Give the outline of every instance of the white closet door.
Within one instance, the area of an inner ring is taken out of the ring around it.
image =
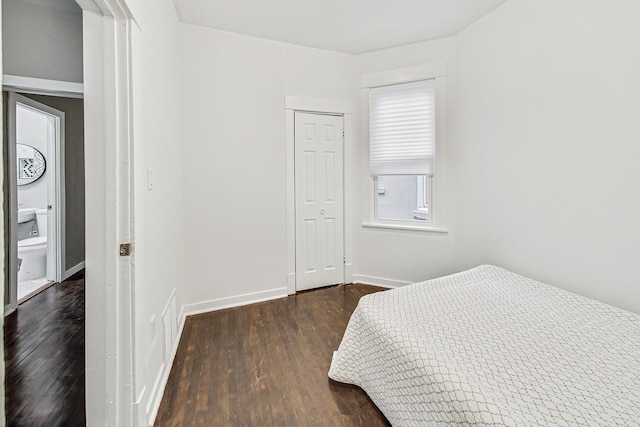
[[[327,115],[295,112],[295,185],[296,211],[296,291],[331,285],[344,283],[344,234],[343,166],[344,124],[342,116]]]

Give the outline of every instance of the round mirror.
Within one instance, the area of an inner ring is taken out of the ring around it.
[[[33,183],[42,177],[46,170],[46,160],[40,151],[31,146],[23,144],[16,144],[17,164],[17,185],[24,185]]]

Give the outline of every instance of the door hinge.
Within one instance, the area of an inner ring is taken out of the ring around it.
[[[121,245],[120,243],[119,255],[122,256],[130,256],[132,252],[132,244],[130,243],[122,243]]]
[[[346,256],[344,256],[343,259],[343,263],[347,264],[346,263]]]
[[[345,130],[343,130],[342,133],[343,139],[345,136]]]

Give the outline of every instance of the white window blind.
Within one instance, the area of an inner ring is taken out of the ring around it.
[[[369,93],[370,133],[370,170],[372,176],[387,175],[433,175],[433,167],[435,152],[434,110],[435,106],[434,79],[415,82],[372,88]]]

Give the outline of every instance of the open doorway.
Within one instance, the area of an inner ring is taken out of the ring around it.
[[[8,102],[9,156],[9,190],[17,208],[16,222],[10,225],[15,232],[10,233],[11,254],[17,254],[10,262],[12,274],[9,283],[11,287],[9,303],[11,308],[15,308],[14,294],[19,304],[56,282],[61,281],[63,225],[61,221],[63,200],[64,176],[61,172],[61,168],[64,164],[60,154],[64,152],[65,130],[65,113],[14,92],[8,92]]]
[[[84,396],[84,279],[81,271],[84,267],[84,108],[82,99],[29,93],[6,92],[5,96],[7,147],[12,154],[4,159],[9,165],[10,188],[4,188],[11,196],[9,216],[13,230],[9,233],[11,260],[8,265],[12,273],[9,304],[14,311],[5,321],[6,389],[6,407],[8,419],[39,420],[43,415],[58,417],[84,417],[84,399],[78,402],[78,396]],[[45,376],[36,376],[32,373],[51,361],[51,354],[59,355],[63,370],[50,369]],[[31,339],[29,347],[35,349],[26,354],[19,342],[25,344],[25,336]],[[57,404],[48,406],[37,403],[45,398]],[[82,275],[71,281],[62,281],[78,272]],[[46,392],[44,397],[37,393]]]
[[[10,212],[10,251],[12,259],[9,263],[10,277],[9,298],[4,302],[13,304],[12,308],[52,284],[61,282],[84,268],[84,210],[84,116],[82,99],[69,97],[8,92],[6,105],[8,110],[7,120],[9,151],[15,152],[7,156],[11,201],[9,205],[17,207]]]

